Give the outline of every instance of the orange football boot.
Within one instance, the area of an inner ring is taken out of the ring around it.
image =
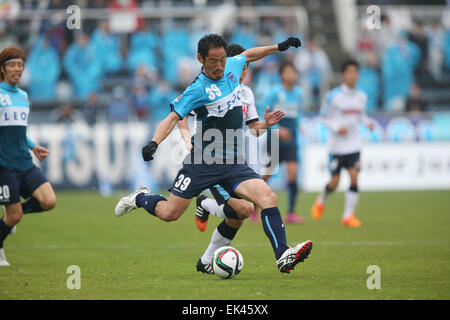
[[[318,200],[316,200],[312,207],[311,211],[311,215],[314,220],[320,220],[322,217],[325,206],[322,202],[321,204]]]
[[[355,218],[353,214],[352,215],[348,217],[341,220],[342,227],[343,226],[356,227],[360,227],[362,226],[362,222]]]

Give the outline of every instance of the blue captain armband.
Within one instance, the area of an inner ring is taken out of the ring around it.
[[[27,137],[27,142],[29,146],[29,149],[33,149],[36,145],[36,143],[34,143],[31,139]]]

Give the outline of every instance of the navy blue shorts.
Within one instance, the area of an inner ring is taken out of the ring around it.
[[[212,187],[218,184],[222,187],[232,196],[236,195],[234,191],[241,182],[251,179],[261,179],[261,176],[245,164],[213,164],[209,165],[205,164],[184,164],[178,173],[171,189],[170,188],[171,193],[185,199],[190,199],[199,195],[204,190]]]
[[[48,181],[39,168],[33,165],[34,166],[25,171],[21,171],[11,170],[0,166],[0,205],[8,205],[17,203],[21,201],[20,197],[29,198],[36,189],[44,183]]]
[[[231,195],[223,188],[219,185],[215,185],[209,189],[214,198],[217,202],[219,206],[226,203],[231,197]],[[232,196],[235,198],[241,198],[235,194]]]
[[[280,146],[278,150],[278,163],[287,162],[299,162],[298,153],[298,147],[295,145],[291,145],[283,146],[281,143]],[[273,165],[271,160],[266,166],[266,167],[270,167]],[[267,153],[270,155],[271,159],[273,158],[271,153]]]
[[[342,168],[350,169],[348,168],[353,168],[359,170],[360,170],[360,152],[356,152],[354,153],[342,155],[336,155],[330,154],[329,157],[329,168],[331,175],[339,175]]]

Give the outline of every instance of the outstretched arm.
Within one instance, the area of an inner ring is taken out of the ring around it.
[[[297,47],[301,46],[301,42],[299,38],[291,37],[286,40],[276,45],[266,46],[251,48],[241,53],[246,56],[248,62],[256,61],[270,54],[287,50],[291,46]]]
[[[248,125],[251,130],[252,134],[258,137],[263,133],[262,131],[267,129],[272,126],[276,124],[280,121],[285,117],[285,113],[283,111],[279,110],[273,112],[269,112],[270,107],[268,105],[267,107],[264,116],[265,121],[264,122],[260,121],[257,121],[249,123]]]
[[[177,123],[180,119],[179,115],[176,112],[172,111],[158,126],[154,135],[151,141],[147,145],[142,148],[142,154],[144,161],[148,161],[153,160],[153,154],[155,153],[158,146],[162,141],[164,141],[171,132]]]
[[[185,144],[189,152],[192,149],[191,136],[188,121],[188,117],[187,115],[184,119],[177,122],[177,125],[180,131],[180,133]]]

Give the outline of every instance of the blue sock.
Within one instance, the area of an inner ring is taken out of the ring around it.
[[[35,213],[44,211],[44,210],[40,205],[39,201],[32,197],[22,204],[22,209],[24,214]]]
[[[288,249],[285,230],[283,222],[278,208],[276,206],[272,208],[267,208],[261,211],[261,216],[263,228],[265,233],[269,239],[272,245],[275,255],[276,259],[279,259],[286,249]]]
[[[164,201],[168,200],[161,195],[154,195],[143,193],[141,193],[136,196],[136,205],[139,207],[143,207],[146,211],[155,216],[156,216],[155,210],[156,206],[159,201]]]
[[[287,212],[291,213],[294,212],[296,199],[298,191],[297,182],[298,181],[288,182],[288,195],[289,207],[289,211]]]
[[[0,220],[0,249],[3,248],[3,243],[6,238],[9,234],[11,230],[11,227],[7,226],[4,222],[4,220],[2,217]]]

